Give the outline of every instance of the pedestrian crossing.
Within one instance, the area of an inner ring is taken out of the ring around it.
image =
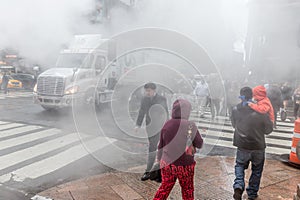
[[[204,139],[204,144],[206,145],[223,147],[232,149],[236,149],[233,145],[233,129],[230,120],[226,117],[219,116],[216,120],[211,120],[210,113],[208,112],[205,113],[205,118],[200,118],[196,112],[191,113],[191,120],[195,121]],[[289,122],[282,122],[278,119],[277,128],[271,134],[266,136],[266,145],[267,143],[266,153],[279,155],[284,154],[289,154],[291,149],[292,140],[294,124]]]
[[[80,134],[80,139],[78,133],[64,133],[58,129],[45,127],[37,125],[30,125],[19,123],[8,122],[0,121],[0,184],[3,184],[9,181],[22,182],[27,179],[37,179],[51,173],[63,168],[70,164],[75,162],[91,153],[98,151],[115,142],[116,140],[110,138]],[[89,152],[84,148],[88,145]]]
[[[28,98],[33,97],[33,92],[31,91],[11,91],[7,94],[4,94],[3,91],[0,91],[0,100],[13,98]]]
[[[81,134],[81,138],[75,133],[65,133],[58,129],[34,125],[30,125],[21,123],[0,121],[0,185],[10,181],[21,182],[27,179],[37,179],[52,173],[67,166],[68,165],[75,162],[88,155],[116,142],[115,139],[104,137],[98,137]],[[210,120],[209,113],[205,113],[205,118],[198,117],[196,113],[191,113],[191,120],[195,121],[204,139],[205,146],[235,149],[232,143],[233,133],[233,129],[229,120],[227,117],[219,117],[215,120]],[[274,130],[270,135],[266,137],[266,141],[267,145],[266,152],[270,154],[289,154],[291,147],[294,123],[284,122],[278,122],[278,129]],[[89,147],[89,153],[83,145],[83,143]]]

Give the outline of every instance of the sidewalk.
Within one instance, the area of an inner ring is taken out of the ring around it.
[[[39,195],[57,200],[137,200],[152,199],[159,185],[158,183],[151,181],[140,182],[141,174],[134,173],[135,169],[131,169],[132,173],[116,172],[99,175],[79,180],[61,185],[42,192]],[[197,158],[197,163],[195,172],[195,199],[232,199],[233,190],[232,186],[234,178],[234,158],[230,157],[212,156],[214,157]],[[266,160],[260,191],[260,199],[266,200],[285,199],[293,199],[294,192],[296,194],[297,185],[300,181],[300,170],[296,169],[274,160]],[[169,198],[170,199],[181,200],[181,190],[177,182]],[[246,177],[248,180],[251,170],[247,170]],[[248,199],[245,193],[243,199]]]

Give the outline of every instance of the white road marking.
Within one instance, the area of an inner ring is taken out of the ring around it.
[[[77,134],[78,133],[73,133],[66,135],[47,142],[36,145],[23,150],[8,154],[0,157],[0,170],[22,162],[38,156],[49,152],[65,146],[72,143],[80,140]]]
[[[20,182],[24,181],[26,178],[35,179],[48,174],[68,165],[69,164],[78,160],[89,154],[85,148],[80,144],[56,155],[40,161],[34,163],[21,168],[10,173],[2,176],[0,176],[0,182],[4,183],[12,179],[15,181]],[[86,143],[89,148],[92,152],[99,150],[117,140],[111,139],[108,140],[104,137],[100,137],[89,141]]]
[[[1,134],[2,130],[15,128],[16,127],[24,125],[25,124],[17,123],[11,123],[9,124],[4,124],[0,125],[0,132]]]
[[[0,144],[0,150],[2,150],[10,147],[14,147],[14,146],[23,144],[29,142],[39,139],[45,138],[45,137],[53,135],[58,133],[62,131],[59,130],[57,129],[49,129],[47,130],[46,130],[30,134],[7,140],[1,141]]]
[[[43,127],[40,126],[28,125],[28,126],[16,128],[4,131],[0,131],[0,139],[4,137],[11,136],[18,134],[23,133],[27,131],[32,131],[37,130]]]

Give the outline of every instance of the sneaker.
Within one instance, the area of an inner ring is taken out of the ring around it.
[[[235,188],[237,189],[234,189],[234,195],[233,196],[234,200],[242,200],[242,195],[243,191],[239,188]]]
[[[141,178],[141,181],[145,181],[149,179],[150,179],[150,173],[149,172],[145,172]]]

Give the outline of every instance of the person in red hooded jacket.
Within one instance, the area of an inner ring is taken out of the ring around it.
[[[248,102],[249,107],[258,112],[264,114],[268,114],[268,115],[270,119],[273,123],[273,125],[275,121],[274,112],[271,102],[267,96],[266,88],[265,87],[260,85],[253,88],[253,99],[257,101],[257,103]]]
[[[188,134],[191,136],[189,146],[193,148],[202,148],[203,140],[194,122],[188,121],[191,110],[191,104],[187,100],[179,99],[174,102],[172,110],[172,118],[165,123],[161,131],[160,140],[158,147],[157,158],[160,163],[162,179],[162,183],[153,200],[166,200],[177,180],[177,178],[182,189],[182,200],[194,200],[194,170],[196,162],[195,162],[193,153],[187,149]]]

